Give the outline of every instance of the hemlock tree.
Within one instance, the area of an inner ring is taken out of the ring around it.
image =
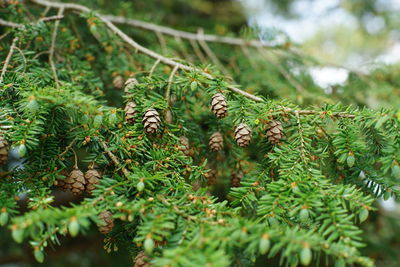
[[[20,249],[10,240],[30,246],[35,259],[44,263],[53,250],[62,250],[69,236],[80,238],[86,234],[91,242],[99,243],[94,225],[105,236],[104,247],[107,252],[124,248],[135,266],[235,266],[296,265],[375,266],[374,260],[363,253],[364,237],[360,226],[376,208],[376,199],[399,196],[400,161],[399,120],[396,111],[388,109],[377,110],[333,104],[332,100],[351,104],[350,97],[363,90],[365,79],[377,79],[389,91],[397,87],[395,79],[379,79],[375,72],[369,77],[353,76],[343,87],[344,93],[327,94],[314,83],[307,70],[312,59],[304,56],[290,41],[274,46],[274,36],[266,44],[257,40],[257,32],[244,27],[244,18],[235,2],[227,1],[117,1],[79,1],[85,5],[39,0],[24,1],[2,0],[0,13],[2,29],[0,54],[3,62],[0,79],[1,122],[0,159],[2,166],[0,189],[1,257]],[[144,22],[151,21],[189,30],[183,31]]]

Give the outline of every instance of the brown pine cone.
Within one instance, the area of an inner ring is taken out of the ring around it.
[[[102,225],[99,225],[98,227],[99,231],[103,234],[108,234],[113,229],[114,225],[114,221],[112,217],[112,213],[109,211],[102,211],[98,216],[101,221]]]
[[[137,255],[134,260],[134,266],[132,267],[151,267],[151,264],[147,261],[149,261],[149,259],[142,250]]]
[[[239,187],[241,182],[242,177],[243,179],[243,174],[240,170],[239,172],[236,172],[232,173],[231,178],[231,183],[232,187]]]
[[[219,132],[215,132],[210,136],[209,141],[209,145],[212,151],[216,152],[222,149],[223,145],[223,137],[221,133]]]
[[[212,185],[216,184],[217,176],[217,171],[214,169],[212,169],[206,173],[205,174],[205,178],[207,179],[207,183],[208,185]]]
[[[85,180],[84,175],[78,168],[74,168],[76,169],[72,170],[65,180],[65,184],[64,188],[68,189],[75,195],[80,195],[85,189],[85,185],[86,181]]]
[[[213,112],[216,116],[218,118],[225,118],[223,117],[227,116],[227,103],[224,95],[220,93],[216,93],[218,94],[213,95],[211,103],[211,108]]]
[[[8,141],[2,136],[0,136],[0,165],[3,165],[7,163],[8,158],[9,148]]]
[[[235,139],[237,143],[240,147],[244,147],[248,146],[251,140],[251,134],[252,132],[248,125],[244,123],[242,123],[238,125],[235,130]]]
[[[87,184],[86,185],[86,190],[91,194],[94,189],[95,189],[95,185],[99,183],[99,180],[101,177],[100,173],[95,169],[92,167],[87,170],[84,176]]]
[[[159,113],[153,108],[151,108],[147,110],[144,115],[142,121],[144,125],[145,132],[148,133],[152,134],[155,133],[158,128],[160,124],[161,119],[160,121]]]
[[[282,123],[279,121],[273,120],[269,122],[267,126],[267,132],[266,132],[269,142],[271,142],[273,144],[278,144],[282,138],[283,136],[283,130]]]
[[[132,77],[131,77],[126,80],[124,85],[125,85],[124,91],[125,93],[129,92],[129,90],[133,89],[135,86],[139,84],[139,83],[136,78]]]
[[[125,82],[123,77],[120,75],[116,75],[118,76],[114,77],[113,82],[113,86],[118,89],[122,89],[124,86],[124,82]]]
[[[179,138],[180,142],[180,150],[187,156],[188,156],[192,153],[190,153],[189,141],[187,137],[183,136],[182,136]]]
[[[137,114],[136,107],[136,103],[132,101],[127,103],[124,109],[125,113],[125,121],[131,124],[134,124],[136,120],[135,118],[136,112]]]

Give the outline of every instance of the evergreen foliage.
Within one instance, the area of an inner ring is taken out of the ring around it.
[[[10,234],[16,243],[28,243],[37,262],[46,262],[47,249],[52,246],[62,249],[64,236],[89,235],[94,226],[109,230],[104,246],[108,252],[125,246],[133,259],[139,254],[154,266],[252,266],[261,260],[289,266],[333,264],[337,266],[375,266],[374,260],[361,252],[366,243],[360,225],[375,211],[377,198],[399,197],[400,159],[400,118],[395,110],[385,108],[373,110],[366,107],[366,97],[362,92],[365,80],[355,74],[343,87],[343,93],[327,94],[313,82],[306,68],[312,60],[303,55],[290,43],[274,45],[273,37],[266,45],[239,45],[206,41],[180,38],[125,25],[109,27],[113,19],[99,15],[108,12],[148,20],[151,13],[159,23],[171,22],[171,17],[162,18],[157,8],[150,3],[146,12],[135,14],[142,4],[119,1],[98,6],[98,1],[79,1],[95,8],[98,12],[83,6],[41,0],[0,2],[2,19],[15,24],[2,28],[0,56],[5,62],[0,79],[0,116],[1,134],[12,149],[8,165],[3,165],[0,184],[0,223],[6,231],[0,233],[6,238]],[[95,168],[100,178],[83,195],[56,206],[61,189],[76,166],[84,173]],[[239,16],[231,25],[219,20],[216,30],[205,20],[202,27],[233,37],[242,21]],[[250,146],[241,148],[235,141],[235,129],[245,123],[250,129]],[[193,1],[188,10],[187,23],[208,13],[200,1]],[[227,102],[227,116],[215,116],[211,101],[216,93]],[[268,133],[272,120],[282,123],[282,139],[271,143]],[[209,147],[210,137],[217,132],[221,133],[224,144],[216,149]],[[240,35],[250,43],[256,34],[247,28]],[[125,33],[142,46],[145,50],[135,47],[123,37]],[[240,175],[240,186],[231,186],[230,176]],[[366,79],[392,75],[378,70]],[[146,121],[155,118],[157,126],[148,131]],[[232,14],[240,14],[234,3],[227,2]],[[210,173],[217,174],[217,183],[209,186]],[[127,82],[120,90],[122,81],[134,77],[138,82]],[[148,116],[150,108],[159,113],[160,123],[153,113]],[[16,157],[20,158],[21,164],[12,164]],[[129,117],[124,109],[129,102]],[[399,83],[393,76],[393,88]],[[376,99],[383,92],[374,91]]]

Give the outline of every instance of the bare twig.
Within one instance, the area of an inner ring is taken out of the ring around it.
[[[224,75],[233,77],[232,76],[229,72],[223,65],[218,58],[209,47],[205,41],[204,40],[204,33],[203,29],[199,29],[198,31],[198,35],[199,37],[198,42],[209,58],[210,58],[214,65],[218,66],[224,74]]]
[[[117,168],[121,166],[119,161],[115,155],[110,151],[105,142],[106,141],[101,141],[101,143],[105,151],[113,162],[114,164]],[[121,168],[122,173],[127,177],[129,175],[129,171],[125,168]]]
[[[149,73],[149,77],[150,79],[152,75],[156,68],[160,62],[160,58],[159,60],[158,58],[151,68]]]
[[[165,53],[167,52],[167,48],[165,39],[161,32],[157,31],[155,33],[157,37],[160,44],[161,50],[164,54]]]
[[[23,24],[21,24],[9,21],[4,20],[0,18],[0,25],[13,28],[18,28],[23,27]]]
[[[49,52],[49,63],[51,67],[53,73],[53,77],[55,81],[57,89],[60,86],[57,74],[57,72],[54,61],[54,56],[55,44],[57,35],[58,27],[60,22],[58,19],[55,23],[51,41],[51,46]],[[58,12],[57,16],[62,16],[62,15],[64,11],[64,7],[60,7]]]
[[[18,41],[18,37],[15,37],[12,41],[12,43],[10,47],[9,53],[8,53],[2,69],[0,76],[0,83],[2,83],[6,72],[12,56],[15,48],[16,46],[16,42]]]
[[[170,104],[170,95],[172,83],[174,77],[176,73],[179,68],[178,66],[175,66],[173,70],[172,70],[168,80],[168,84],[165,96],[167,100],[168,104],[169,106]]]
[[[206,65],[207,61],[200,48],[199,47],[199,46],[196,40],[189,40],[191,45],[192,46],[194,51],[196,55],[204,65],[205,63]]]
[[[0,25],[13,28],[20,28],[24,27],[24,24],[17,23],[9,21],[4,20],[0,18]],[[56,20],[60,20],[64,17],[63,16],[56,15],[54,16],[44,17],[40,19],[39,18],[39,22],[47,22]],[[33,24],[32,22],[31,24]]]
[[[56,15],[54,16],[44,17],[40,19],[39,20],[39,21],[44,22],[52,21],[57,20],[55,21],[60,20],[64,18],[64,15]]]
[[[198,41],[200,40],[198,34],[177,30],[171,28],[150,23],[138,20],[131,19],[117,16],[109,15],[104,15],[103,17],[108,20],[114,23],[123,24],[129,25],[137,28],[141,28],[146,30],[157,31],[169,36],[178,37],[184,39]],[[220,36],[205,34],[202,36],[202,40],[209,42],[221,43],[231,45],[243,46],[262,47],[279,48],[279,46],[271,46],[262,42],[258,40],[245,40],[241,38],[229,37]]]

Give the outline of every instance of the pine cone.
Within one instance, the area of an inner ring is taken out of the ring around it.
[[[184,136],[182,136],[179,138],[180,142],[180,150],[187,156],[191,155],[190,154],[190,151],[189,142],[188,138]]]
[[[0,136],[0,165],[5,165],[3,164],[7,163],[8,157],[9,148],[8,141],[2,136]]]
[[[121,75],[117,75],[113,80],[113,86],[118,89],[122,89],[124,86],[124,79]]]
[[[231,183],[232,187],[239,187],[240,185],[241,179],[243,178],[243,174],[240,170],[239,172],[236,172],[232,173],[231,178]]]
[[[137,255],[134,260],[134,267],[151,267],[151,265],[148,261],[149,259],[142,250]]]
[[[95,189],[95,185],[99,183],[99,180],[101,177],[100,173],[95,169],[93,167],[88,170],[87,170],[84,176],[87,184],[86,186],[86,190],[91,194],[94,189]]]
[[[216,152],[222,149],[223,145],[223,137],[221,133],[219,132],[215,132],[210,136],[209,141],[209,145],[212,151]]]
[[[145,131],[147,133],[155,133],[158,128],[160,124],[161,119],[160,121],[159,113],[153,108],[149,108],[145,113],[142,121],[144,125]]]
[[[86,180],[85,182],[84,174],[77,168],[76,168],[70,172],[69,176],[65,179],[65,183],[64,188],[68,189],[75,195],[79,195],[85,190],[85,186]]]
[[[102,221],[102,225],[99,225],[98,227],[99,231],[103,234],[108,234],[113,229],[114,225],[114,221],[112,217],[112,213],[109,211],[102,211],[98,216],[101,221]]]
[[[128,102],[125,107],[124,109],[125,113],[125,121],[131,124],[134,124],[136,119],[135,118],[136,112],[137,114],[136,107],[136,103],[134,102]]]
[[[217,171],[214,169],[212,169],[206,173],[205,174],[205,178],[207,179],[207,183],[208,185],[212,185],[216,184],[217,176]]]
[[[139,84],[139,83],[136,78],[130,77],[132,78],[128,78],[125,82],[125,86],[124,91],[126,93],[130,90],[134,88],[135,86]]]
[[[216,117],[220,118],[224,118],[227,114],[227,103],[224,95],[220,93],[216,93],[218,94],[213,95],[211,103],[211,108]]]
[[[248,125],[244,123],[242,123],[238,125],[235,130],[235,139],[237,143],[240,147],[244,147],[248,146],[251,140],[251,134],[252,132]]]
[[[70,174],[65,170],[67,169],[63,169],[59,174],[65,177],[63,178],[65,179],[57,178],[55,181],[55,185],[57,186],[64,191],[67,191],[68,189],[68,187],[65,181],[67,176]]]
[[[274,121],[270,121],[267,126],[267,132],[266,132],[269,142],[271,142],[273,144],[278,144],[282,138],[283,136],[283,129],[282,124],[280,121],[272,120]]]

